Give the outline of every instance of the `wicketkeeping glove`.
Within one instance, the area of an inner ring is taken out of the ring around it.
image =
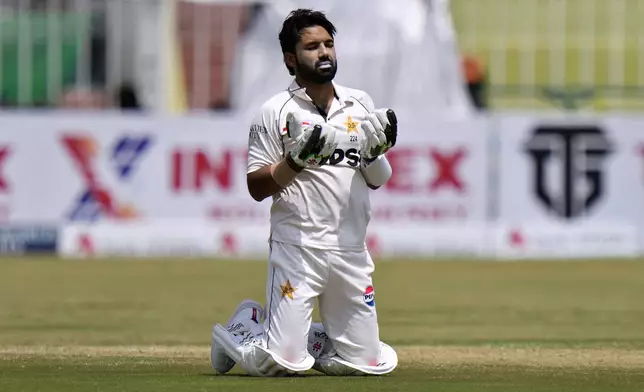
[[[393,109],[377,109],[367,115],[366,120],[361,122],[361,126],[365,135],[365,141],[362,154],[365,159],[372,160],[385,153],[390,149],[395,146],[397,137],[397,119]]]
[[[286,119],[287,135],[296,141],[296,147],[290,153],[291,159],[298,165],[302,167],[310,167],[319,166],[321,161],[330,157],[334,152],[338,144],[335,140],[336,130],[332,127],[325,124],[320,124],[310,125],[303,128],[299,116],[295,113],[289,113]]]

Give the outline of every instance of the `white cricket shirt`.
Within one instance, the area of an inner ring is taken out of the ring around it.
[[[293,182],[273,197],[271,212],[271,240],[308,247],[333,250],[365,250],[366,229],[371,215],[369,188],[360,170],[361,148],[364,136],[359,125],[365,119],[365,115],[375,109],[369,95],[363,91],[344,87],[334,84],[336,96],[326,118],[317,109],[304,90],[294,81],[288,89],[275,95],[263,104],[259,113],[254,119],[250,128],[247,173],[280,161],[295,145],[295,141],[289,138],[286,131],[286,117],[289,112],[298,112],[304,125],[327,122],[337,130],[336,139],[338,146],[332,157],[320,167],[304,169]]]

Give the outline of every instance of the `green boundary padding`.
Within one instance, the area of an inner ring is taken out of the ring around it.
[[[489,78],[488,97],[492,108],[539,108],[577,110],[644,110],[644,82],[642,78],[640,41],[644,38],[644,26],[642,22],[644,0],[451,0],[450,5],[462,52],[480,57],[487,67]],[[616,79],[614,72],[622,73]],[[530,74],[524,73],[528,66]]]
[[[31,94],[27,94],[29,101],[24,103],[28,106],[35,104],[49,104],[48,93],[49,74],[48,65],[49,24],[59,28],[61,40],[52,44],[59,45],[61,56],[60,75],[52,75],[60,80],[62,86],[68,85],[74,82],[76,73],[76,64],[77,58],[88,45],[79,46],[79,42],[89,43],[91,15],[74,12],[31,12],[8,16],[4,15],[0,16],[0,30],[1,58],[0,87],[2,95],[2,100],[5,105],[19,105],[20,82],[21,72],[27,72],[32,82]],[[32,60],[30,66],[24,70],[19,68],[19,34],[26,31],[29,38],[32,51]],[[79,36],[84,39],[79,41]]]
[[[496,109],[503,108],[561,109],[568,110],[584,110],[591,109],[595,111],[604,111],[617,109],[622,110],[631,110],[640,111],[644,110],[644,86],[604,86],[570,85],[558,87],[517,85],[488,85],[489,95],[493,97],[491,106]],[[525,93],[529,90],[533,93]]]

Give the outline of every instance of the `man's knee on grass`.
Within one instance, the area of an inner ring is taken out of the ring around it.
[[[367,361],[348,361],[338,354],[331,340],[326,333],[321,323],[312,323],[308,337],[308,352],[315,358],[314,369],[324,374],[334,376],[367,375],[382,375],[390,373],[396,368],[398,361],[397,354],[391,347],[384,343],[379,342],[379,353],[377,362],[365,365],[355,363]]]
[[[384,343],[380,343],[380,353],[378,363],[365,366],[356,364],[346,360],[336,353],[331,341],[320,323],[312,323],[308,336],[307,348],[308,354],[304,360],[298,363],[293,363],[288,361],[266,348],[262,333],[258,334],[248,334],[246,338],[240,340],[220,325],[215,326],[213,332],[213,338],[217,345],[223,348],[233,361],[239,365],[247,374],[260,377],[278,377],[303,372],[313,368],[327,375],[338,376],[361,375],[384,375],[394,370],[397,365],[397,356],[394,350]]]
[[[342,357],[334,353],[331,355],[323,355],[317,358],[313,367],[316,370],[327,375],[337,376],[370,375],[384,375],[392,372],[396,367],[398,363],[397,353],[391,347],[384,343],[381,343],[381,351],[379,363],[372,365],[357,365],[349,361],[344,360]]]
[[[217,323],[213,330],[213,339],[216,344],[224,349],[227,355],[248,374],[252,376],[263,377],[276,377],[306,371],[312,368],[314,361],[313,357],[309,355],[302,361],[298,363],[292,363],[284,359],[267,349],[262,334],[254,335],[249,334],[246,338],[239,341],[227,330]]]

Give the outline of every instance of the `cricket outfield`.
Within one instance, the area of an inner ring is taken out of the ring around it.
[[[282,389],[317,391],[342,390],[351,391],[642,391],[644,379],[644,260],[616,260],[556,262],[414,261],[379,261],[374,278],[382,338],[399,352],[400,364],[393,374],[383,377],[330,378],[313,372],[302,377],[283,379],[257,379],[234,374],[217,377],[209,365],[210,328],[214,321],[224,321],[239,301],[247,297],[263,300],[266,269],[265,263],[218,260],[90,260],[64,261],[52,258],[0,259],[0,391],[225,391],[248,391]]]

